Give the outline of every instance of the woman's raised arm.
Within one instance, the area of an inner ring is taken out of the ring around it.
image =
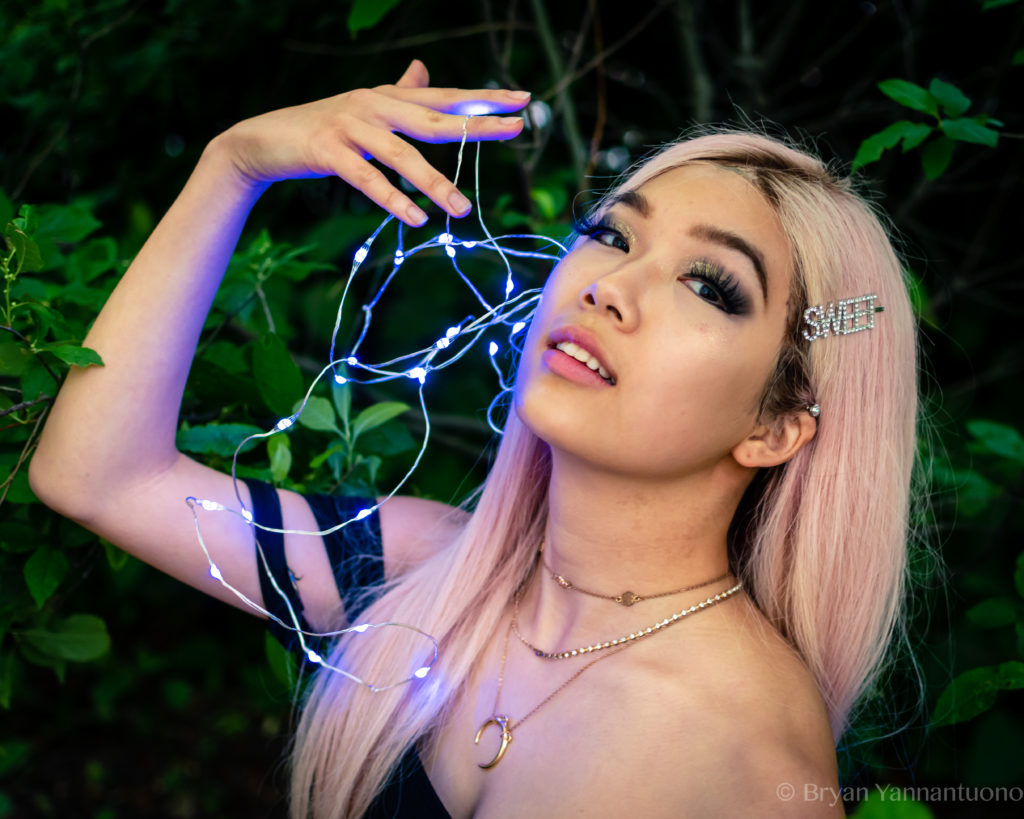
[[[202,326],[251,207],[273,181],[337,174],[408,225],[420,225],[427,217],[369,161],[374,158],[398,172],[451,215],[466,215],[471,203],[396,132],[427,142],[457,141],[463,136],[464,113],[484,110],[499,114],[522,109],[529,97],[513,92],[429,88],[425,66],[415,60],[397,85],[354,91],[305,105],[279,110],[239,123],[212,140],[184,188],[139,253],[97,319],[84,344],[99,351],[106,365],[71,372],[56,400],[30,468],[31,487],[44,502],[168,574],[236,605],[240,602],[209,577],[207,562],[196,541],[192,516],[183,499],[192,494],[238,508],[230,477],[198,464],[175,450],[175,431],[185,383]],[[203,533],[225,578],[257,602],[260,598],[251,530],[233,514],[209,514],[202,516]],[[312,623],[339,602],[323,550],[287,536],[286,553],[295,574],[323,581],[303,584],[303,598]],[[482,115],[468,122],[470,140],[510,138],[521,131],[521,119]],[[281,492],[285,528],[316,529],[309,508],[296,494]],[[384,518],[385,535],[413,528]]]

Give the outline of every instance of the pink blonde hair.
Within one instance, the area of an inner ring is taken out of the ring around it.
[[[732,524],[730,548],[735,567],[758,607],[800,654],[821,689],[836,741],[848,725],[852,710],[876,678],[902,622],[917,409],[916,327],[900,264],[878,215],[818,159],[771,138],[745,131],[706,134],[667,146],[629,175],[612,193],[634,190],[661,173],[688,163],[714,163],[739,170],[761,191],[774,208],[794,250],[788,331],[763,396],[761,417],[771,420],[818,402],[822,409],[816,437],[787,464],[762,472],[751,485]],[[546,445],[524,427],[513,411],[475,509],[450,547],[389,583],[383,595],[362,616],[367,621],[395,620],[417,624],[440,639],[441,658],[425,682],[377,695],[331,674],[320,674],[312,683],[298,729],[292,763],[292,817],[362,816],[410,744],[431,736],[466,685],[475,663],[493,641],[496,627],[512,596],[529,575],[545,524],[549,459]],[[809,343],[799,334],[805,306],[873,293],[884,308],[873,330]],[[356,669],[365,679],[396,680],[409,676],[409,649],[397,637],[379,649],[369,640],[336,641],[330,662]]]

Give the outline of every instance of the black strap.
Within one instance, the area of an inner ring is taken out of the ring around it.
[[[284,549],[283,534],[254,528],[255,539],[263,554],[263,559],[256,553],[257,565],[264,608],[292,628],[285,628],[272,620],[268,621],[268,627],[272,635],[288,649],[293,651],[298,645],[298,638],[293,630],[295,623],[281,592],[285,595],[293,610],[300,628],[306,631],[311,629],[302,614],[303,605],[295,585],[294,578],[287,566]],[[251,497],[253,519],[262,525],[274,529],[284,528],[279,498],[276,489],[271,485],[262,481],[242,478],[249,490]]]

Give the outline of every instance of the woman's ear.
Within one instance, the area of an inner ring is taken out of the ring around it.
[[[775,466],[787,462],[805,445],[815,437],[818,420],[805,411],[782,417],[773,425],[759,425],[751,434],[732,449],[733,458],[742,466],[751,468]]]

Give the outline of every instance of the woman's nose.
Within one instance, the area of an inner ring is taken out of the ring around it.
[[[581,307],[585,310],[594,310],[613,321],[621,330],[629,332],[637,326],[639,318],[639,307],[635,290],[639,282],[631,279],[624,269],[600,277],[581,290],[579,300]]]

